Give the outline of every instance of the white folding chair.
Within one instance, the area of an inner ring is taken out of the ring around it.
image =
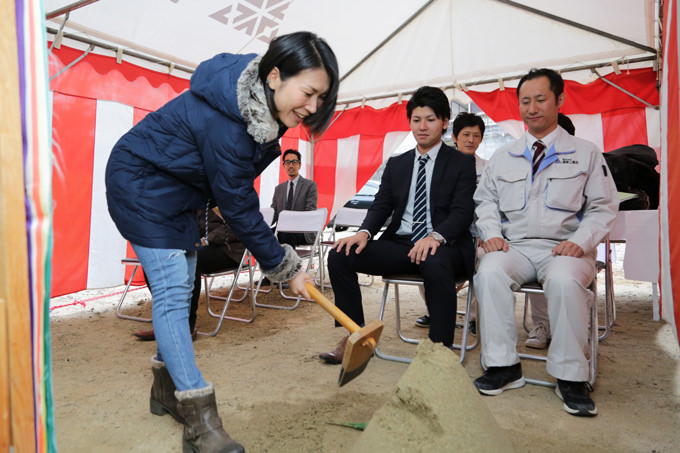
[[[338,210],[334,219],[333,225],[329,239],[321,242],[322,251],[321,249],[322,259],[325,261],[329,248],[333,245],[336,240],[336,227],[358,228],[362,223],[369,209],[350,208],[348,207],[341,207]],[[316,280],[317,285],[323,290],[325,286],[325,281],[320,279],[320,278]],[[369,283],[360,283],[361,286],[371,286],[374,281],[374,276],[370,275],[371,279]]]
[[[311,269],[314,257],[319,255],[319,272],[323,281],[324,270],[323,261],[320,255],[320,241],[322,232],[326,223],[327,213],[327,208],[320,208],[312,211],[289,211],[285,210],[280,212],[277,220],[276,233],[282,232],[293,233],[315,233],[315,239],[312,245],[307,248],[296,247],[296,251],[299,257],[307,260],[305,270],[307,272]],[[284,293],[282,285],[279,282],[279,292],[284,299],[295,300],[295,304],[291,306],[287,306],[255,303],[257,307],[284,309],[291,310],[297,307],[301,300],[301,296],[289,296]],[[262,282],[262,277],[258,283],[258,292]]]
[[[379,314],[379,320],[383,320],[390,285],[394,285],[394,290],[396,329],[399,338],[408,343],[415,344],[421,343],[419,339],[409,338],[401,331],[399,285],[424,286],[424,279],[419,274],[408,274],[406,275],[397,275],[383,276],[382,280],[385,284]],[[465,318],[462,323],[456,323],[456,327],[462,327],[463,331],[463,337],[460,344],[453,344],[451,348],[461,350],[460,363],[463,363],[466,351],[473,349],[479,344],[479,340],[475,339],[473,343],[468,345],[468,340],[472,299],[472,294],[469,290],[468,293],[465,311],[457,311],[457,315],[461,315]],[[377,357],[382,359],[405,363],[411,363],[413,359],[404,357],[382,353],[376,345],[374,352]],[[466,280],[455,282],[457,287]],[[452,297],[458,297],[454,293]]]
[[[592,386],[596,380],[597,350],[599,340],[598,335],[597,298],[597,287],[596,283],[597,275],[593,279],[589,289],[593,292],[593,301],[591,305],[589,321],[589,336],[588,340],[589,348],[589,384]],[[527,294],[544,294],[543,289],[539,283],[535,282],[528,282],[523,285],[515,292]],[[536,354],[519,353],[519,358],[523,359],[546,362],[548,357]],[[557,383],[547,381],[529,378],[525,378],[525,381],[530,384],[549,387],[555,387]],[[529,297],[525,298],[524,318],[526,318],[529,305]]]
[[[611,244],[609,234],[600,245],[604,247],[604,261],[596,261],[597,273],[604,271],[605,294],[604,295],[604,307],[603,311],[604,317],[604,324],[598,326],[598,330],[604,332],[598,336],[598,341],[603,341],[609,334],[614,323],[616,315],[613,282],[613,272],[611,256]],[[528,334],[531,330],[528,321],[528,314],[529,294],[534,293],[542,293],[542,289],[540,292],[534,291],[523,291],[525,295],[525,308],[523,318],[523,327]],[[596,304],[597,302],[597,294],[596,296]]]
[[[128,266],[134,266],[130,277],[124,289],[123,293],[115,310],[116,316],[121,319],[132,320],[142,322],[152,322],[151,318],[138,317],[127,315],[121,313],[121,308],[125,298],[129,290],[137,270],[142,266],[137,258],[125,258],[121,260],[121,264]]]
[[[274,209],[270,207],[261,207],[260,209],[260,213],[261,213],[266,224],[271,226],[274,216]]]
[[[220,329],[224,319],[249,323],[253,322],[256,316],[256,298],[257,292],[254,287],[254,279],[253,277],[256,266],[253,265],[253,258],[249,251],[246,248],[237,267],[226,268],[222,270],[208,274],[202,274],[206,297],[206,302],[208,313],[213,317],[220,318],[216,327],[212,332],[197,332],[203,335],[213,336],[217,334]],[[249,293],[251,298],[251,313],[249,318],[241,318],[226,315],[230,302],[234,301],[237,302],[244,300]],[[215,277],[225,276],[228,275],[233,275],[233,280],[227,297],[218,296],[210,292]],[[265,208],[259,209],[265,221],[269,226],[273,220],[274,212],[273,208]],[[212,299],[225,301],[220,314],[213,312],[211,303]],[[238,283],[239,275],[247,270],[249,278],[249,284],[241,287]],[[236,287],[244,291],[242,297],[238,298],[233,297]]]
[[[260,211],[266,224],[271,226],[274,216],[274,209],[270,207],[261,207]],[[256,261],[252,255],[248,251],[248,259],[251,263],[252,267],[252,272],[255,273],[258,269],[258,265]],[[271,290],[271,288],[266,290],[258,288],[255,294],[255,298],[260,292],[265,293],[269,293]],[[245,287],[238,285],[239,289],[245,290],[247,288]]]
[[[212,332],[197,332],[202,335],[214,336],[218,333],[225,319],[241,322],[249,323],[253,322],[256,316],[255,295],[255,291],[252,291],[253,285],[253,268],[249,259],[250,258],[249,251],[245,250],[238,266],[228,268],[215,272],[207,274],[202,274],[202,279],[204,283],[207,309],[209,314],[213,317],[219,318],[218,324]],[[242,318],[226,315],[231,301],[241,301],[245,299],[250,292],[251,300],[251,313],[249,318]],[[215,277],[225,276],[227,275],[233,275],[233,280],[231,284],[229,293],[226,297],[216,295],[210,292]],[[238,280],[241,273],[247,269],[249,280],[249,285],[243,289],[244,293],[239,299],[233,298],[235,290],[238,286]],[[220,314],[212,311],[211,304],[212,299],[225,301]]]

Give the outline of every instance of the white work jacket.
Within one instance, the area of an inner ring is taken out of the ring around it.
[[[477,228],[483,241],[500,236],[510,243],[527,239],[548,239],[558,241],[568,240],[578,245],[587,253],[595,249],[610,230],[617,214],[619,201],[615,184],[601,153],[593,143],[572,136],[560,128],[554,144],[548,149],[536,175],[532,176],[532,156],[527,144],[526,136],[496,151],[485,168],[474,196],[476,204]]]

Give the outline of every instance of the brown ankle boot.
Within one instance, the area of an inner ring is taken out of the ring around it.
[[[244,453],[245,449],[231,438],[222,427],[222,422],[217,412],[216,401],[212,384],[208,383],[206,388],[177,391],[176,396],[179,402],[178,407],[180,414],[185,418],[185,424],[183,438],[183,453],[215,452],[224,453]]]
[[[155,341],[155,336],[154,331],[155,330],[151,329],[150,330],[142,331],[135,332],[133,335],[137,337],[141,341]]]
[[[141,341],[155,341],[155,334],[153,329],[145,331],[139,331],[132,334],[137,337]],[[196,326],[190,327],[192,341],[196,340],[198,332]]]
[[[349,335],[346,335],[343,339],[338,345],[334,351],[320,354],[319,357],[327,363],[330,364],[341,364],[343,360],[346,345]]]
[[[177,406],[178,402],[175,395],[176,387],[164,363],[159,361],[154,357],[152,360],[152,369],[154,380],[151,390],[150,403],[150,410],[152,414],[161,415],[170,414],[174,419],[183,424],[185,419],[179,414]]]

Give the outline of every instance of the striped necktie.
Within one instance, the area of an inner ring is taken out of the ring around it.
[[[534,151],[533,158],[533,168],[532,175],[536,174],[545,155],[544,151],[546,146],[540,141],[535,141],[533,147]]]
[[[428,154],[423,156],[419,157],[419,167],[417,176],[414,203],[412,237],[413,244],[427,235],[427,196],[426,177],[425,166],[429,158]]]

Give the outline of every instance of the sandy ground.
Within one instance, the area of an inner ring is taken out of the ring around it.
[[[214,383],[220,412],[228,432],[251,452],[343,452],[351,450],[361,433],[337,423],[370,421],[374,413],[385,404],[408,365],[373,358],[362,375],[341,388],[337,384],[339,367],[320,364],[317,353],[331,349],[344,334],[344,330],[332,328],[332,318],[317,304],[304,302],[294,311],[258,308],[256,322],[249,324],[226,321],[216,337],[200,336],[194,344],[197,361],[206,379]],[[591,420],[567,415],[552,389],[530,385],[495,397],[481,397],[469,386],[474,396],[461,399],[459,411],[466,414],[485,404],[516,452],[565,451],[680,452],[680,351],[668,324],[652,321],[651,284],[624,280],[618,266],[615,277],[617,320],[609,337],[599,345],[598,378],[593,395],[600,414]],[[53,395],[57,442],[60,452],[180,451],[182,427],[169,416],[160,417],[149,414],[148,396],[152,380],[149,362],[155,351],[155,342],[139,342],[131,334],[151,324],[119,319],[114,312],[122,287],[89,291],[53,299],[51,315],[51,351],[53,375]],[[416,337],[425,337],[425,330],[413,327],[413,321],[423,313],[423,304],[414,288],[403,287],[401,294],[404,331]],[[385,331],[379,345],[384,352],[413,356],[416,348],[399,340],[395,333],[394,306],[390,303],[386,312]],[[123,311],[132,315],[150,316],[151,300],[145,288],[128,294]],[[378,278],[372,286],[362,288],[367,319],[377,319],[383,284]],[[467,354],[463,374],[471,379],[481,374],[478,348]],[[212,330],[217,322],[207,314],[203,296],[199,310],[199,329]],[[548,378],[542,364],[525,364],[525,376]],[[235,314],[247,315],[248,305],[244,303],[233,304]],[[278,294],[260,295],[258,301],[279,302]],[[464,306],[466,289],[459,294],[459,308]],[[443,451],[460,450],[455,444]],[[456,428],[456,418],[446,422]],[[520,332],[520,345],[527,337]],[[216,284],[226,286],[227,278]]]

